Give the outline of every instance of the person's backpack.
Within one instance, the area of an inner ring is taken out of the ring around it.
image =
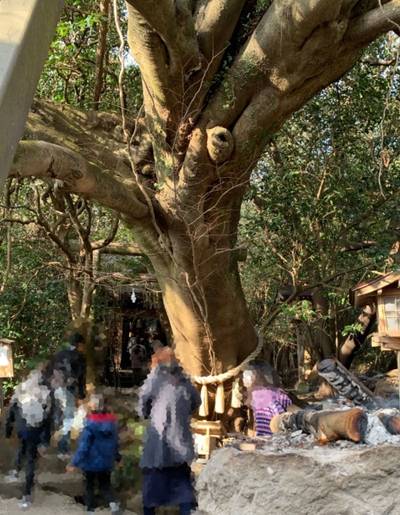
[[[35,371],[29,375],[27,379],[20,384],[16,389],[12,399],[12,402],[17,404],[23,419],[28,427],[38,427],[48,418],[51,408],[52,402],[50,389],[41,382],[42,377],[40,373]]]

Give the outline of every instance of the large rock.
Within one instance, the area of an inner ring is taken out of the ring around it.
[[[208,515],[261,515],[274,514],[309,515],[313,514],[334,515],[400,515],[400,447],[389,445],[373,447],[362,446],[349,448],[314,447],[308,450],[297,449],[292,452],[282,454],[261,450],[250,452],[244,452],[231,447],[227,447],[215,452],[197,481],[199,510]]]

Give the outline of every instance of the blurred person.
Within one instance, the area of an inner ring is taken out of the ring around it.
[[[112,514],[122,514],[111,485],[111,474],[116,462],[120,462],[117,420],[116,416],[109,411],[101,395],[91,395],[88,405],[89,411],[84,428],[79,439],[77,450],[72,459],[71,464],[66,469],[69,473],[81,468],[85,478],[85,501],[87,508],[87,514],[93,514],[95,510],[95,494],[96,486],[101,494],[108,503]]]
[[[53,391],[58,410],[56,417],[60,428],[61,436],[58,443],[58,457],[61,459],[70,459],[70,450],[71,430],[75,415],[77,404],[83,401],[86,395],[86,360],[84,354],[85,346],[83,337],[79,332],[74,332],[68,337],[68,347],[57,352],[46,368],[45,374],[48,382]]]
[[[167,505],[179,505],[181,515],[188,515],[196,505],[196,501],[192,484],[190,464],[195,457],[193,441],[190,425],[191,415],[201,404],[200,395],[178,363],[171,348],[165,347],[156,350],[152,357],[152,369],[140,391],[139,398],[139,414],[144,418],[150,420],[146,435],[143,452],[140,463],[143,473],[143,503],[144,515],[154,515],[156,507]]]
[[[143,342],[144,340],[134,336],[131,336],[128,341],[128,346],[127,348],[130,356],[131,362],[131,367],[133,371],[135,385],[141,384],[145,378],[148,372],[148,368],[149,354],[147,350],[146,346]]]
[[[268,436],[272,434],[270,424],[273,417],[287,411],[292,404],[292,401],[285,391],[271,383],[271,379],[265,371],[265,363],[254,361],[248,365],[242,374],[243,385],[247,390],[247,404],[252,410],[255,423],[256,436]]]
[[[19,506],[23,509],[28,509],[32,502],[32,491],[34,484],[35,469],[39,451],[41,455],[49,444],[51,433],[52,403],[51,391],[44,382],[44,377],[41,370],[33,370],[21,384],[17,386],[11,400],[6,421],[6,438],[10,438],[15,428],[19,441],[19,447],[16,458],[15,469],[6,476],[6,481],[10,482],[17,479],[25,461],[25,481],[23,486],[22,497]]]

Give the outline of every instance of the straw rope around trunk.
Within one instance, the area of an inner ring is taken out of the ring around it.
[[[219,384],[231,379],[235,377],[241,373],[245,369],[248,364],[258,356],[261,351],[263,347],[264,343],[263,337],[258,333],[258,343],[256,347],[252,353],[248,356],[237,366],[223,373],[217,375],[201,376],[191,376],[191,379],[196,383],[200,385]]]

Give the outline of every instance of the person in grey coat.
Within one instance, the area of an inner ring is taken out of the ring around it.
[[[188,515],[196,504],[191,478],[190,464],[195,456],[193,441],[190,425],[191,415],[199,407],[201,402],[199,393],[189,380],[176,360],[173,351],[167,346],[156,351],[152,358],[152,369],[141,389],[139,399],[139,414],[149,422],[140,464],[143,471],[143,497],[144,515],[154,515],[156,506],[171,505],[179,505],[181,515]]]

